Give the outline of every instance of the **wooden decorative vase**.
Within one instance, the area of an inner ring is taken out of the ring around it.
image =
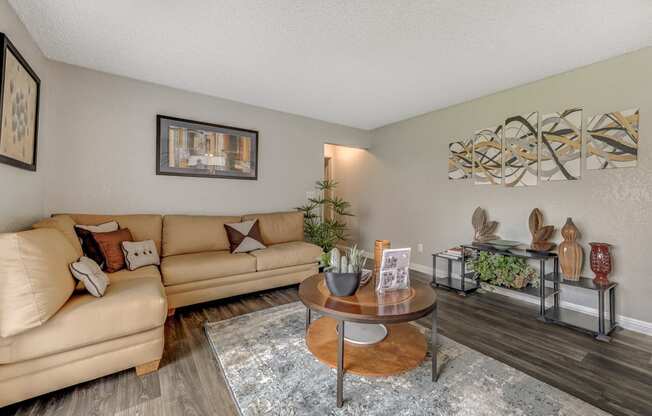
[[[608,275],[612,270],[612,261],[610,251],[611,246],[606,243],[597,243],[593,242],[589,243],[591,247],[590,262],[591,270],[595,273],[594,282],[599,285],[609,285]]]
[[[384,250],[390,248],[390,240],[376,240],[374,250],[374,276],[378,275],[380,271],[382,259],[382,254]]]
[[[583,250],[581,246],[577,241],[580,235],[579,231],[573,222],[571,218],[567,218],[565,225],[561,228],[561,233],[564,240],[558,247],[559,261],[563,277],[567,280],[576,281],[580,280],[583,258]]]

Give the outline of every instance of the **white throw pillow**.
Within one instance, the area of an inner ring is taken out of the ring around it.
[[[96,297],[102,297],[104,294],[109,283],[109,280],[107,276],[101,269],[94,260],[84,256],[77,262],[70,264],[69,268],[74,277],[83,283],[87,291],[92,295]]]
[[[133,242],[125,241],[121,242],[127,268],[132,271],[145,266],[152,265],[160,265],[160,259],[153,239],[140,242]]]
[[[103,233],[117,231],[119,228],[119,224],[115,221],[110,221],[105,223],[97,225],[75,225],[75,227],[95,233]]]

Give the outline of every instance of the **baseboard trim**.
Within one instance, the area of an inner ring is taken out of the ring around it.
[[[620,315],[616,316],[617,321],[622,328],[647,335],[652,336],[652,323],[637,319]],[[538,299],[512,291],[495,287],[490,289],[495,293],[534,304],[539,304]],[[560,306],[564,308],[594,316],[598,315],[598,309],[565,301],[561,301]],[[410,269],[426,274],[431,275],[433,271],[432,267],[414,263],[411,263]],[[447,272],[437,269],[443,274]],[[459,279],[459,275],[453,276]]]

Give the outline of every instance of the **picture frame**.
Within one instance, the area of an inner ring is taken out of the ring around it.
[[[156,149],[156,175],[164,175],[230,179],[258,180],[258,147],[259,131],[168,116],[158,114],[157,118]]]
[[[36,171],[37,167],[38,132],[40,96],[40,79],[18,50],[4,33],[0,33],[0,163],[31,171]]]
[[[408,289],[410,285],[409,271],[411,248],[399,248],[395,249],[387,249],[383,250],[382,255],[381,267],[379,273],[377,281],[376,291],[380,293],[391,291]]]

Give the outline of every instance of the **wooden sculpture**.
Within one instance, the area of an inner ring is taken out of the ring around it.
[[[474,230],[474,235],[473,242],[484,243],[493,240],[497,240],[501,238],[495,234],[498,224],[496,221],[487,221],[487,217],[485,211],[481,207],[477,207],[474,212],[472,218],[472,223]]]
[[[531,249],[538,251],[549,251],[553,249],[556,244],[548,241],[547,240],[553,236],[555,230],[554,226],[548,225],[543,225],[543,215],[539,209],[535,208],[531,213],[529,219],[529,227],[532,238]]]
[[[561,230],[564,241],[558,246],[558,252],[560,265],[563,277],[568,280],[575,281],[579,281],[582,267],[583,255],[583,251],[581,245],[576,241],[580,236],[579,230],[577,228],[570,217],[569,217]]]

